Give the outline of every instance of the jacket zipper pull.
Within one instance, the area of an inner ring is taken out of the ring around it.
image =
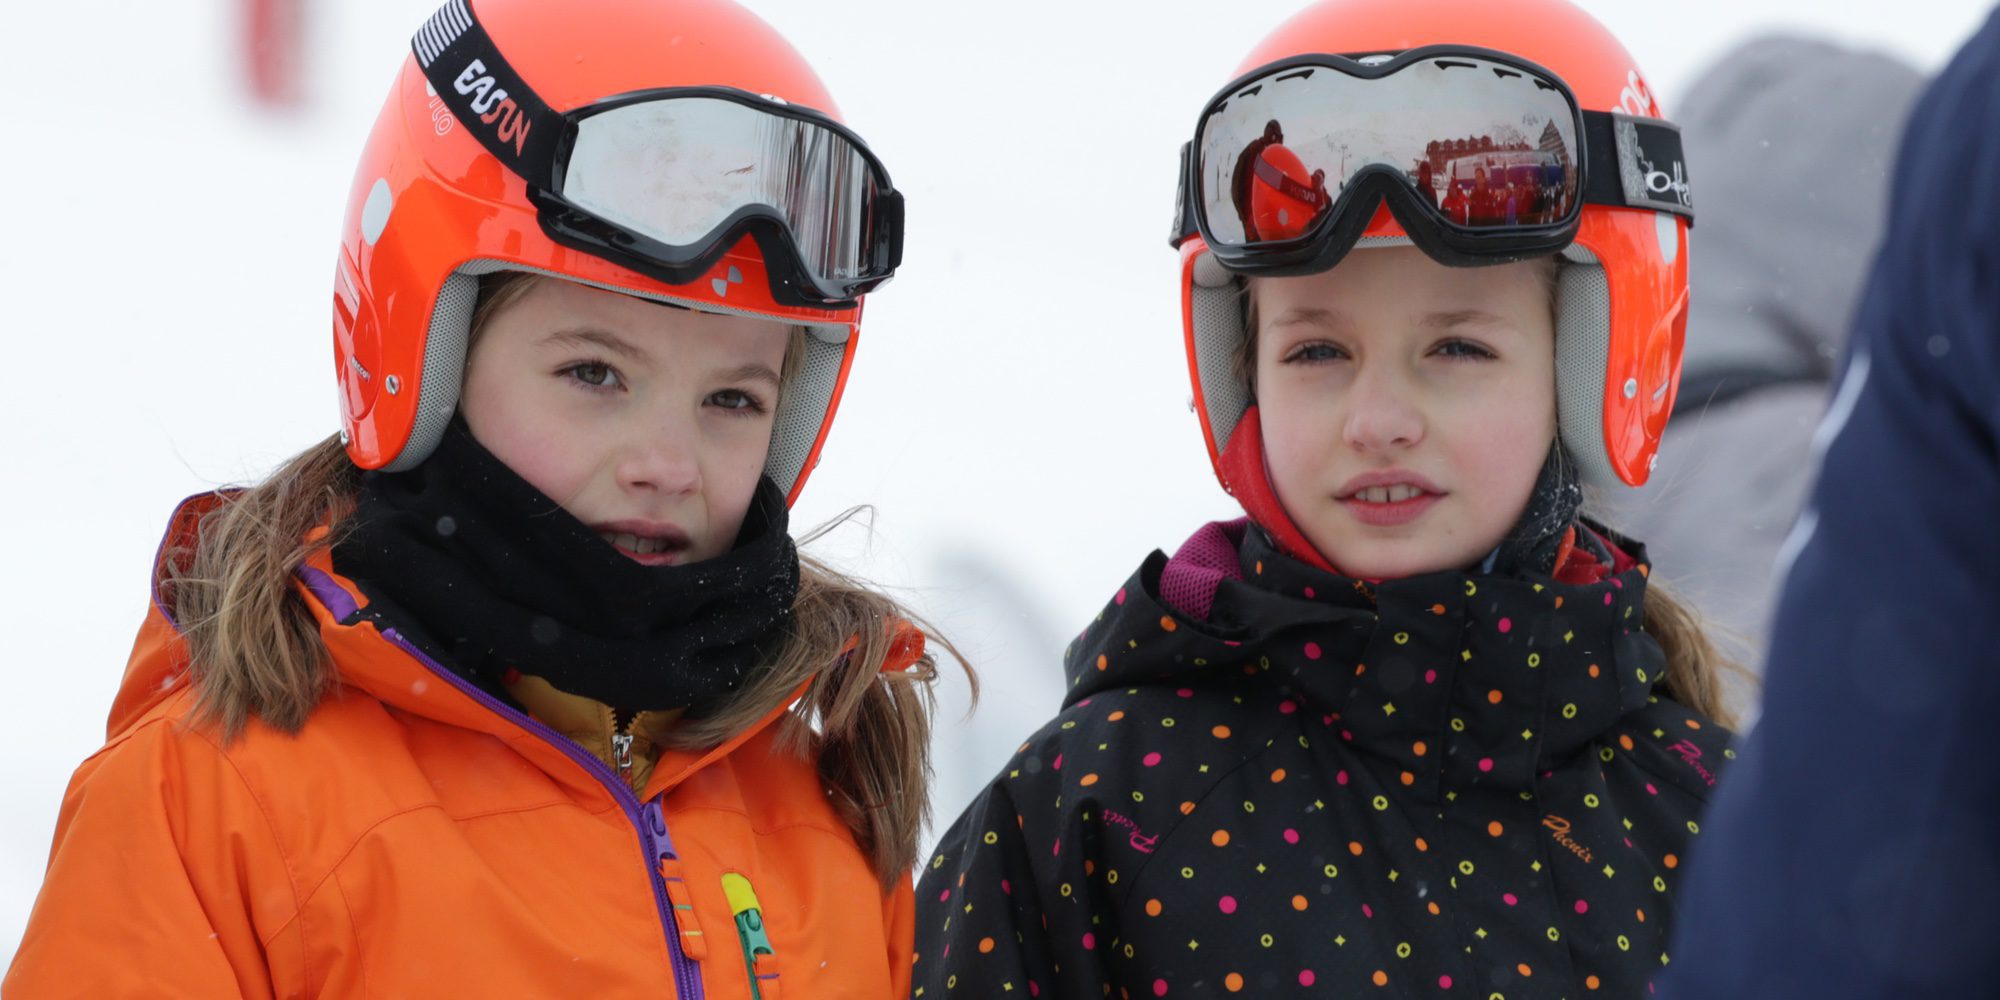
[[[620,734],[614,733],[611,738],[614,754],[615,765],[621,777],[628,777],[632,764],[631,749],[634,737],[628,733]]]
[[[764,928],[759,901],[748,879],[741,874],[730,872],[722,875],[722,884],[733,913],[749,978],[753,1000],[775,1000],[777,983],[775,950]],[[767,978],[760,980],[760,971]]]

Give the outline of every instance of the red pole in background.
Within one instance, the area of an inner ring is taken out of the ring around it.
[[[243,0],[241,9],[244,67],[252,99],[266,107],[284,110],[296,108],[303,100],[303,64],[304,0]]]

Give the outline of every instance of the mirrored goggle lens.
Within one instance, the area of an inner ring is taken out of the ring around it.
[[[613,224],[670,246],[694,248],[719,236],[718,229],[742,208],[763,207],[789,226],[802,265],[822,279],[841,282],[874,276],[873,218],[880,186],[873,165],[844,135],[822,126],[716,98],[684,97],[630,104],[582,118],[559,190],[566,201]]]
[[[1311,230],[1332,207],[1351,178],[1367,167],[1391,167],[1446,221],[1473,231],[1566,222],[1581,200],[1577,113],[1563,91],[1550,82],[1517,67],[1478,58],[1450,55],[1420,60],[1381,78],[1364,79],[1324,66],[1299,66],[1274,71],[1237,89],[1210,112],[1197,134],[1199,194],[1212,244],[1239,245],[1297,239]]]

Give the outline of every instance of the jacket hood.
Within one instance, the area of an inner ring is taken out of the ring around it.
[[[1884,55],[1852,51],[1805,38],[1775,35],[1752,40],[1727,53],[1689,90],[1676,114],[1693,167],[1703,219],[1690,265],[1692,288],[1682,399],[1701,406],[1686,390],[1725,372],[1755,372],[1769,379],[1829,381],[1882,230],[1895,144],[1923,78],[1914,68]]]

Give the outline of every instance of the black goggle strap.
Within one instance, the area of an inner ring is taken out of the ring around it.
[[[1680,127],[1663,120],[1630,116],[1615,112],[1584,111],[1586,157],[1584,199],[1586,203],[1649,209],[1681,215],[1692,225],[1695,216],[1685,163]],[[1182,146],[1174,228],[1168,244],[1176,248],[1199,232],[1188,182],[1194,145],[1190,141]]]
[[[1649,209],[1681,215],[1692,225],[1695,216],[1686,170],[1680,127],[1664,120],[1631,116],[1616,112],[1584,111],[1586,157],[1584,200],[1588,203]]]
[[[484,147],[534,189],[552,192],[554,152],[563,130],[563,118],[536,95],[502,55],[472,13],[468,0],[448,0],[413,37],[412,49],[437,98]]]

